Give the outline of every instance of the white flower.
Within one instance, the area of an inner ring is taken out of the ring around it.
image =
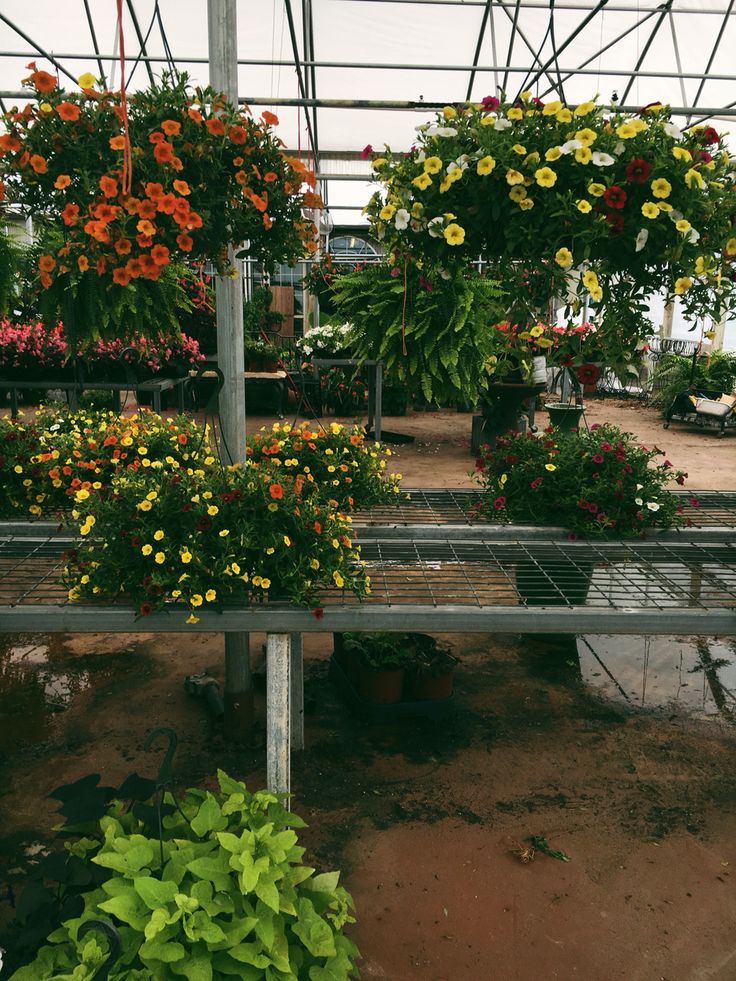
[[[695,229],[691,227],[686,233],[685,237],[689,242],[696,243],[700,238],[700,233]]]
[[[397,230],[403,230],[408,227],[411,215],[407,210],[402,208],[396,212],[394,222]]]
[[[666,122],[663,127],[665,133],[672,138],[678,141],[682,139],[682,132],[679,127],[675,124],[671,122]]]
[[[616,156],[620,156],[625,151],[626,147],[624,141],[619,141],[614,148],[613,152]]]
[[[562,145],[560,149],[562,154],[566,155],[578,149],[582,148],[583,145],[581,141],[577,139],[570,139]]]
[[[612,166],[615,162],[615,158],[606,153],[596,151],[592,153],[591,162],[596,166],[603,167]]]
[[[442,237],[444,226],[444,219],[441,215],[430,220],[427,225],[427,229],[431,237]]]
[[[637,497],[636,499],[635,497],[635,504],[639,505],[640,506],[643,504],[643,500],[641,498]]]
[[[637,482],[636,489],[638,491],[642,489],[643,489],[643,485],[638,483]],[[640,501],[639,503],[641,503]]]
[[[453,162],[449,163],[447,167],[447,174],[453,173],[453,172],[462,169],[457,163],[453,161]]]
[[[660,509],[660,505],[658,503],[654,502],[647,502],[646,508],[654,513]]]
[[[429,123],[423,123],[416,126],[415,129],[417,132],[422,133],[429,129]]]
[[[439,272],[440,273],[440,277],[444,280],[450,280],[451,278],[451,273],[447,270],[443,268],[441,268]]]
[[[510,120],[503,118],[496,118],[494,125],[495,130],[504,130],[511,127],[512,124]]]
[[[425,131],[425,135],[428,136],[453,137],[457,135],[457,129],[453,127],[442,127],[434,125],[430,125]]]
[[[416,157],[416,162],[421,163],[423,163],[426,158],[426,154],[424,150],[425,149],[421,149],[418,153]]]
[[[638,252],[642,250],[645,246],[649,236],[649,232],[648,229],[642,228],[637,235],[635,243],[635,251]]]
[[[467,164],[470,158],[467,154],[463,154],[458,157],[456,161],[461,167]]]

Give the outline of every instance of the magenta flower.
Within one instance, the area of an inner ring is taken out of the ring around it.
[[[373,152],[373,148],[371,144],[367,144],[361,152],[361,159],[365,160],[372,156]]]
[[[489,112],[497,109],[500,105],[500,100],[495,96],[487,96],[482,99],[481,104],[483,111]]]

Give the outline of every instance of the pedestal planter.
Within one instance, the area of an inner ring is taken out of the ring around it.
[[[584,411],[584,406],[567,403],[546,403],[545,408],[549,416],[550,424],[554,427],[566,431],[579,429],[580,420]]]
[[[579,606],[585,604],[591,584],[594,566],[592,562],[558,562],[526,561],[518,563],[515,570],[516,586],[520,597],[527,606]],[[542,633],[534,635],[539,639],[558,646],[569,645],[571,633]]]
[[[524,402],[535,397],[547,388],[544,383],[492,383],[487,386],[487,391],[481,402],[482,414],[479,420],[475,416],[471,441],[471,453],[476,454],[480,446],[486,443],[493,446],[497,437],[511,431],[523,431],[526,423],[521,419]]]

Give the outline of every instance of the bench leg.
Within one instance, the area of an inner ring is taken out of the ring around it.
[[[161,392],[158,390],[154,390],[152,394],[153,408],[154,412],[160,415],[161,413]]]
[[[270,790],[277,793],[290,793],[290,634],[269,634],[267,639],[267,785]]]
[[[254,722],[254,709],[253,686],[251,672],[249,641],[249,634],[245,632],[232,633],[228,632],[225,636],[225,688],[224,692],[225,712],[224,725],[226,734],[230,739],[239,740],[245,739],[250,735]]]
[[[290,711],[291,732],[290,733],[292,750],[303,750],[305,745],[304,734],[304,686],[302,633],[297,633],[291,634],[290,675],[291,702]]]

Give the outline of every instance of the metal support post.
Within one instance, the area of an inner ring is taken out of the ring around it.
[[[226,735],[235,738],[245,738],[250,734],[254,723],[254,698],[251,671],[249,643],[249,634],[241,632],[225,633],[225,674],[224,697],[225,708],[224,721]]]
[[[673,300],[671,300],[665,304],[664,308],[662,324],[660,334],[661,338],[671,338],[672,334],[675,305]]]
[[[289,634],[269,634],[267,639],[267,787],[274,792],[290,793],[290,671],[291,663]]]
[[[291,641],[290,662],[290,692],[291,701],[290,705],[291,745],[292,750],[303,750],[305,745],[304,732],[304,684],[303,661],[303,637],[301,633],[292,633],[290,637]]]
[[[382,434],[382,393],[383,371],[383,362],[377,361],[375,368],[375,380],[374,409],[375,413],[374,430],[375,440],[380,441]]]

